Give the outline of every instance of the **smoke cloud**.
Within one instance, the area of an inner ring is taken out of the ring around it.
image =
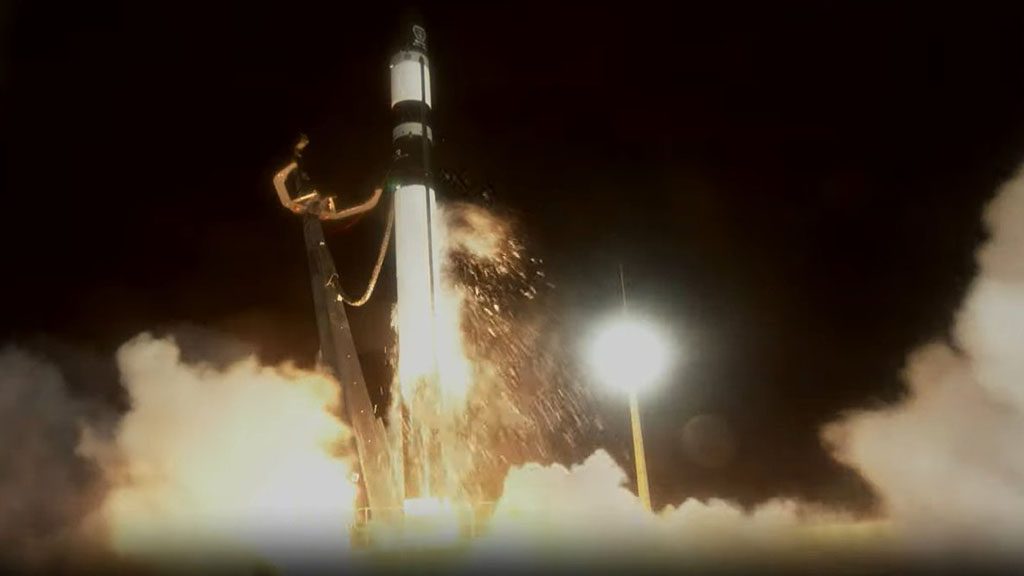
[[[131,566],[202,569],[236,566],[289,568],[346,558],[357,490],[352,473],[348,430],[337,417],[341,392],[334,380],[287,365],[262,367],[253,356],[239,356],[235,343],[204,337],[210,361],[182,361],[182,350],[173,338],[157,339],[144,333],[120,347],[115,360],[131,407],[119,418],[111,409],[71,396],[59,369],[42,358],[12,347],[0,351],[0,539],[5,543],[4,560],[35,569],[83,565],[82,560]]]
[[[99,469],[77,455],[81,427],[90,421],[98,430],[109,415],[99,406],[71,396],[61,371],[41,357],[14,347],[0,349],[0,540],[5,546],[0,558],[41,569],[50,567],[82,553],[90,535],[84,524],[86,517],[104,496],[104,485]]]
[[[874,486],[884,502],[889,517],[922,552],[951,548],[990,554],[1021,556],[1024,549],[1024,453],[1019,445],[1024,436],[1024,300],[1024,172],[1020,172],[1000,189],[983,216],[990,237],[977,253],[978,273],[955,320],[952,343],[933,342],[910,354],[904,373],[909,395],[902,403],[878,410],[853,412],[825,429],[822,436],[838,460],[856,469]]]
[[[339,401],[338,385],[320,374],[301,371],[290,365],[263,368],[251,355],[222,368],[207,364],[184,364],[176,342],[143,334],[122,346],[117,353],[118,366],[131,400],[131,409],[121,420],[114,437],[105,442],[87,434],[82,451],[102,466],[111,487],[99,513],[110,528],[112,546],[121,553],[162,563],[194,558],[221,561],[257,558],[283,568],[298,562],[340,559],[348,546],[348,528],[353,520],[356,491],[346,451],[350,434],[335,414]]]
[[[648,513],[630,489],[626,473],[604,450],[598,450],[580,464],[569,466],[528,464],[508,471],[504,491],[493,516],[491,529],[478,550],[483,557],[524,555],[515,553],[530,550],[529,557],[541,553],[558,559],[567,556],[599,563],[611,557],[643,557],[694,561],[750,561],[819,559],[871,543],[878,544],[887,533],[885,522],[859,520],[846,515],[787,499],[770,500],[749,511],[723,499],[691,500]]]

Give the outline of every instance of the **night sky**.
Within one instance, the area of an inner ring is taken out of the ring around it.
[[[979,220],[984,203],[1024,156],[1024,13],[922,7],[864,12],[830,6],[756,9],[653,8],[629,2],[604,9],[520,3],[420,6],[431,41],[438,168],[460,176],[469,186],[440,193],[489,203],[520,221],[527,245],[555,287],[545,307],[568,342],[618,302],[617,266],[623,262],[632,305],[660,318],[685,342],[686,359],[644,407],[654,503],[677,503],[686,495],[731,497],[748,503],[780,494],[864,506],[870,492],[856,476],[828,460],[816,430],[845,409],[877,405],[901,396],[900,369],[908,351],[932,338],[943,338],[974,271],[973,250],[985,236]],[[266,361],[311,363],[317,344],[300,221],[280,208],[270,183],[301,131],[311,137],[307,167],[318,186],[344,198],[362,197],[380,180],[391,150],[387,64],[404,7],[379,2],[306,4],[294,1],[249,3],[5,3],[0,22],[4,157],[2,342],[69,347],[110,361],[117,346],[140,332],[190,324],[250,341]],[[345,286],[354,294],[366,280],[383,223],[380,213],[347,230],[327,230]],[[680,439],[682,426],[698,414],[716,414],[730,425],[737,450],[729,465],[708,469],[688,459]],[[386,277],[372,306],[349,313],[372,379],[379,379],[395,283]],[[621,462],[629,462],[625,403],[598,400],[610,450]]]

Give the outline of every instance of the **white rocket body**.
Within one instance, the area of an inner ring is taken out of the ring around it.
[[[410,33],[403,47],[391,58],[391,106],[393,121],[392,137],[395,156],[393,165],[397,291],[398,375],[400,399],[407,411],[408,427],[406,434],[396,431],[406,461],[402,465],[407,498],[412,493],[420,497],[436,496],[443,492],[445,477],[439,430],[440,401],[436,314],[441,274],[441,224],[431,180],[429,163],[433,137],[429,122],[432,105],[429,62],[426,51],[426,34],[422,27],[414,24],[406,31]]]

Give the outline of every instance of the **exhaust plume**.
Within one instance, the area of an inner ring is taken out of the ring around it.
[[[1024,355],[1020,346],[1024,338],[1024,169],[1002,187],[983,214],[989,238],[977,253],[978,272],[955,319],[951,343],[935,341],[910,354],[904,374],[909,396],[899,404],[881,409],[852,412],[826,428],[822,435],[836,459],[858,470],[875,488],[883,500],[889,517],[922,552],[954,549],[1022,558],[1024,547],[1024,453],[1019,445],[1024,436]]]
[[[117,362],[132,408],[122,417],[114,437],[108,441],[91,434],[83,436],[82,451],[103,467],[110,489],[98,513],[110,530],[111,544],[121,554],[161,564],[202,558],[206,561],[269,561],[278,567],[343,558],[348,547],[348,528],[353,520],[356,491],[347,454],[350,433],[336,416],[340,392],[336,383],[321,375],[302,371],[290,365],[262,367],[250,356],[222,368],[206,364],[183,364],[180,350],[172,339],[157,339],[144,334],[123,345],[117,352]]]

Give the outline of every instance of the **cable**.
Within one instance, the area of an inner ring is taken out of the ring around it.
[[[368,285],[363,294],[358,300],[350,300],[338,286],[338,297],[346,304],[355,307],[360,307],[367,303],[373,293],[385,260],[389,245],[394,221],[394,210],[392,205],[388,210],[387,222],[379,253],[370,278]]]

